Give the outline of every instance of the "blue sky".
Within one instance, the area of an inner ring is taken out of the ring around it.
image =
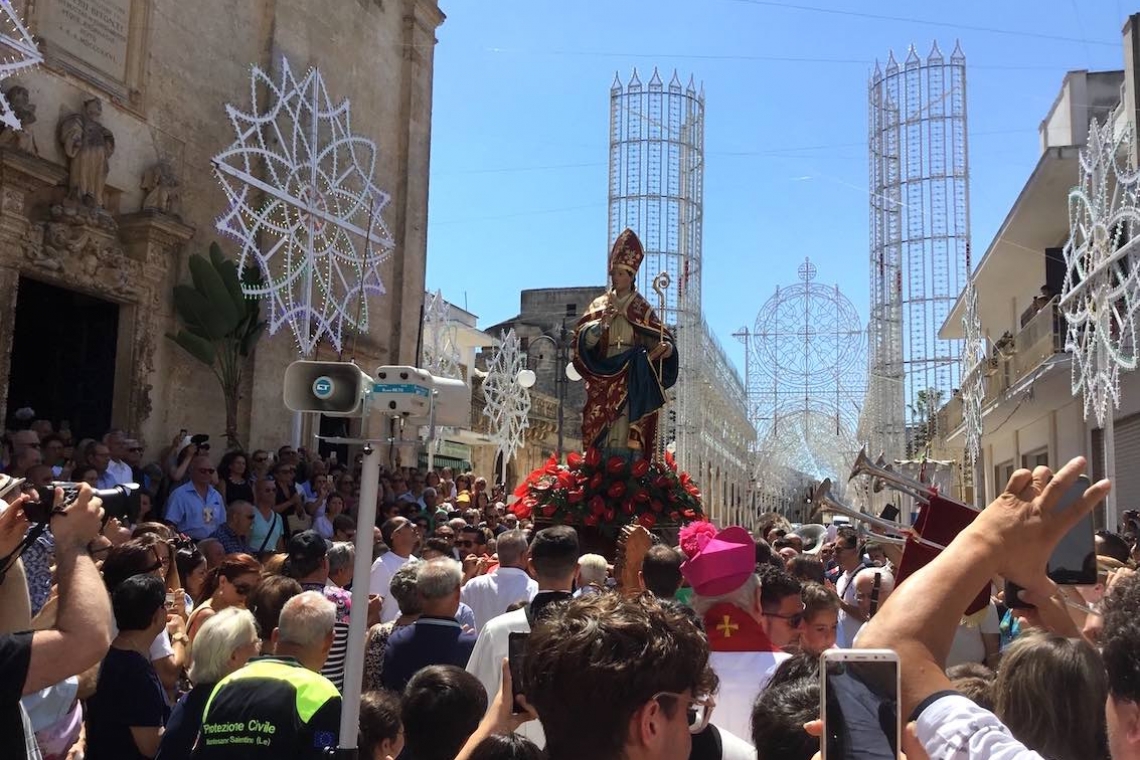
[[[635,66],[646,82],[656,64],[667,81],[673,68],[704,83],[706,95],[706,150],[703,301],[706,318],[743,374],[743,348],[730,333],[752,322],[777,285],[794,283],[796,265],[809,255],[818,268],[820,282],[838,283],[865,320],[868,294],[867,78],[874,61],[893,49],[901,60],[912,41],[924,59],[936,38],[947,57],[958,38],[967,57],[973,247],[979,259],[1038,159],[1037,127],[1054,100],[1066,70],[1123,68],[1120,30],[1131,7],[1116,0],[963,0],[955,2],[858,2],[854,0],[566,0],[441,0],[448,19],[438,31],[435,66],[427,286],[477,314],[485,326],[517,314],[521,289],[602,283],[608,247],[606,214],[609,89],[616,71],[625,82]]]

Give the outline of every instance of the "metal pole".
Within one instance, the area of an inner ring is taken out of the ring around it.
[[[558,345],[556,376],[558,393],[558,432],[557,457],[559,462],[563,462],[564,444],[564,413],[566,385],[569,379],[565,374],[567,363],[566,338],[566,321],[564,317],[561,326],[560,339]]]
[[[372,555],[373,535],[372,527],[375,523],[381,459],[380,447],[373,442],[365,443],[361,480],[361,491],[358,509],[352,596],[352,607],[346,657],[339,748],[338,754],[344,757],[356,757],[359,726],[359,711],[364,665],[365,638],[367,630],[367,614],[370,590],[369,584]]]
[[[1105,423],[1103,440],[1104,448],[1105,476],[1115,484],[1115,456],[1114,433],[1114,409],[1110,403]],[[1117,490],[1114,486],[1109,492],[1105,501],[1105,529],[1112,532],[1117,531],[1119,526],[1119,517],[1117,501]]]

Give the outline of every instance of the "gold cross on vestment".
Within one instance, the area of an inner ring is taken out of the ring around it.
[[[716,626],[716,629],[722,633],[726,639],[732,637],[732,632],[739,629],[739,624],[733,623],[730,616],[726,614],[723,618],[722,622]]]

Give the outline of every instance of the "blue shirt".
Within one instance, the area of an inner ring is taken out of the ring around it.
[[[390,636],[384,656],[384,664],[381,678],[384,688],[400,693],[415,673],[428,665],[447,664],[465,668],[477,638],[473,634],[463,633],[457,620],[421,616],[414,624],[394,631]]]
[[[253,524],[250,531],[249,545],[253,553],[272,552],[277,551],[277,545],[284,533],[284,519],[280,514],[271,511],[269,519],[264,518],[259,509],[255,508]]]
[[[207,486],[207,493],[204,500],[191,481],[173,490],[166,504],[165,520],[174,524],[178,530],[196,541],[211,537],[218,527],[226,522],[225,506],[221,494],[211,486]]]
[[[240,537],[231,529],[227,523],[223,523],[218,527],[213,536],[222,546],[226,554],[234,554],[238,553],[253,554],[253,549],[249,546],[248,542]]]

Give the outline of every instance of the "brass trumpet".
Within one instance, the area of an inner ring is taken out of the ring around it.
[[[866,475],[872,477],[873,489],[877,494],[884,487],[890,487],[923,503],[928,503],[930,499],[936,493],[930,485],[897,472],[889,465],[882,464],[882,456],[878,462],[872,462],[863,447],[859,452],[849,477],[849,481],[861,475]]]
[[[821,508],[826,508],[845,515],[878,530],[874,532],[876,536],[894,543],[904,543],[908,537],[920,543],[942,551],[945,547],[932,541],[925,539],[909,528],[877,516],[861,512],[850,506],[843,503],[831,494],[832,483],[830,478],[825,478],[817,487],[813,496],[813,501]],[[900,534],[901,538],[894,538]]]

